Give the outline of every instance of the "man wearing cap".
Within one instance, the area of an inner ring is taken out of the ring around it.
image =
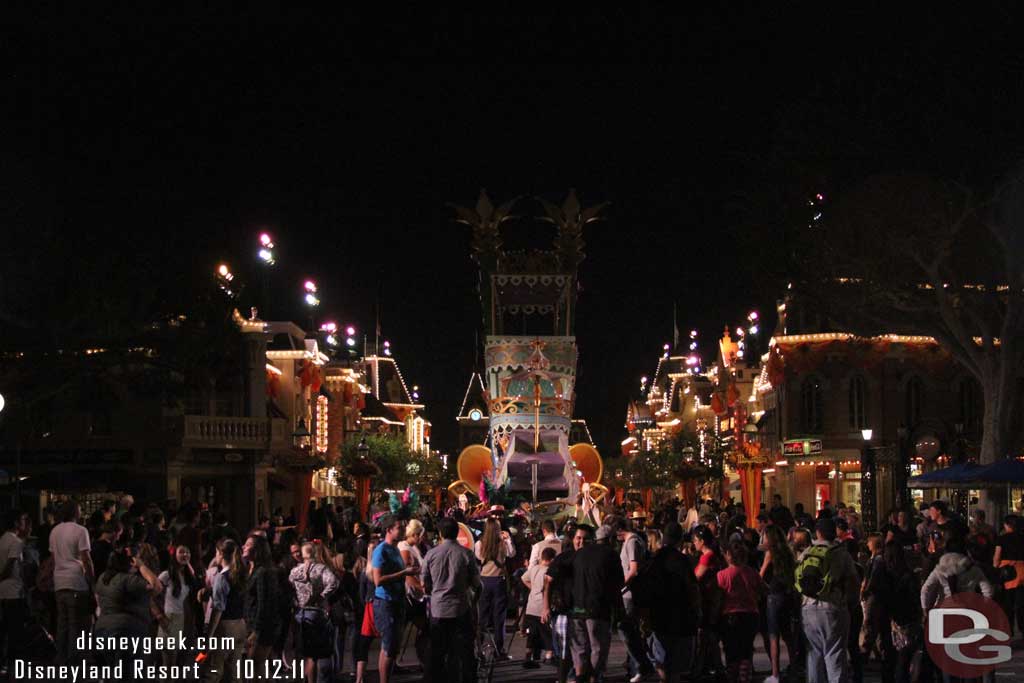
[[[843,544],[836,542],[837,532],[835,521],[830,517],[821,517],[816,524],[816,537],[811,548],[824,546],[829,548],[826,565],[829,582],[815,597],[802,596],[802,621],[808,644],[807,663],[807,679],[809,683],[845,682],[850,680],[850,668],[847,652],[847,645],[850,626],[850,615],[846,605],[858,595],[859,585],[857,572],[853,560]],[[811,549],[801,554],[802,562]]]
[[[571,623],[570,627],[573,659],[578,681],[603,680],[608,658],[611,635],[611,620],[613,609],[621,606],[621,591],[624,584],[623,574],[617,553],[607,544],[614,532],[606,525],[602,525],[597,531],[596,538],[605,543],[587,543],[574,555],[572,567],[573,578]]]

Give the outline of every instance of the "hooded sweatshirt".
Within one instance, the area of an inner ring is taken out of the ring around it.
[[[947,552],[940,557],[937,564],[921,588],[921,607],[926,610],[932,608],[943,599],[953,594],[950,585],[950,577],[956,576],[955,593],[980,591],[985,598],[993,598],[993,587],[981,569],[975,565],[969,557],[960,553]]]

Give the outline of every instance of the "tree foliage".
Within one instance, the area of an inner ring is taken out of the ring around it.
[[[400,436],[384,436],[368,435],[365,442],[369,448],[368,458],[379,468],[379,474],[373,477],[372,486],[374,490],[393,489],[403,489],[409,486],[422,493],[437,485],[446,485],[445,475],[440,458],[436,454],[428,455],[411,451],[405,439]],[[350,439],[344,443],[339,461],[339,467],[343,476],[348,479],[347,488],[352,489],[351,473],[360,456],[358,450],[358,440]]]
[[[981,385],[985,403],[981,455],[983,463],[1006,454],[1012,446],[1013,417],[1018,400],[1017,382],[1024,356],[1020,338],[1024,328],[1024,184],[1014,180],[992,196],[979,200],[971,190],[957,184],[914,175],[876,176],[842,195],[820,223],[804,230],[794,286],[799,296],[825,317],[827,325],[864,335],[888,332],[933,336]]]

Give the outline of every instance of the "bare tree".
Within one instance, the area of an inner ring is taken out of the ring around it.
[[[1024,184],[1014,181],[981,201],[966,187],[911,175],[875,176],[825,210],[822,219],[808,227],[797,262],[798,277],[793,286],[829,318],[832,324],[862,335],[891,332],[931,336],[980,382],[984,402],[983,433],[980,454],[982,464],[1006,455],[1015,446],[1012,430],[1019,397],[1018,386],[1024,352],[1020,339],[1024,327]]]

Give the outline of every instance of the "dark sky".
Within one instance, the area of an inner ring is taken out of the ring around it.
[[[53,221],[73,237],[90,236],[129,261],[138,249],[183,249],[204,271],[224,259],[251,282],[257,233],[265,226],[278,241],[280,265],[273,278],[280,302],[298,319],[301,280],[313,276],[323,287],[321,317],[351,323],[372,334],[376,291],[382,281],[384,334],[393,344],[407,380],[420,385],[440,448],[454,448],[454,418],[472,363],[480,314],[466,228],[455,224],[445,202],[472,203],[483,186],[495,201],[532,194],[559,201],[574,186],[585,203],[611,202],[606,221],[589,227],[576,326],[580,355],[577,414],[587,419],[602,451],[614,451],[621,437],[625,402],[671,337],[673,304],[677,304],[681,329],[700,328],[706,357],[722,324],[739,322],[751,307],[770,310],[785,274],[777,250],[805,198],[817,191],[835,192],[871,173],[893,170],[926,171],[986,186],[1020,160],[1024,55],[1019,46],[1020,24],[1003,3],[987,5],[985,15],[830,13],[820,4],[747,13],[689,9],[678,16],[636,16],[623,10],[572,18],[497,14],[476,18],[443,10],[428,19],[215,14],[132,17],[98,9],[89,17],[37,15],[7,24],[3,73],[6,104],[2,213],[11,240],[32,232],[35,221]]]

